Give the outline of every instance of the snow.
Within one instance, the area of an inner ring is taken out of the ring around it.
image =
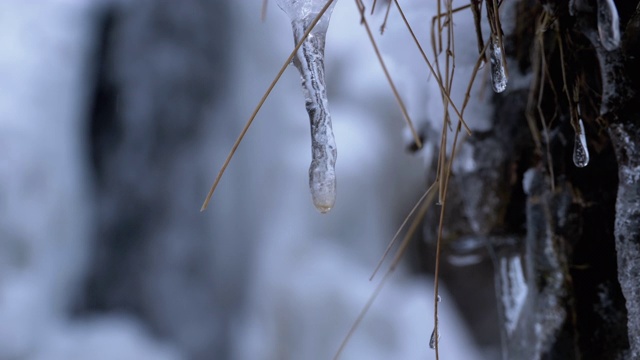
[[[338,199],[330,214],[321,218],[300,195],[305,193],[304,165],[308,158],[308,123],[294,70],[289,69],[266,104],[252,131],[273,142],[260,145],[273,150],[268,159],[282,159],[277,166],[278,178],[286,181],[254,180],[278,199],[278,206],[269,206],[262,215],[263,221],[256,231],[262,237],[256,244],[246,314],[235,330],[238,335],[233,357],[239,359],[320,359],[331,358],[360,310],[375,288],[367,279],[397,224],[390,216],[397,208],[398,193],[415,175],[420,180],[424,171],[418,163],[408,164],[403,148],[401,115],[372,51],[354,4],[347,1],[336,4],[327,35],[325,61],[328,99],[330,103],[336,141],[340,146],[340,160],[336,165],[340,183]],[[433,327],[431,279],[407,279],[400,266],[398,277],[389,282],[345,350],[342,359],[430,359],[436,354],[428,348],[429,336]],[[237,92],[257,100],[262,89],[248,84],[266,84],[293,46],[289,36],[288,18],[274,11],[264,24],[255,23],[256,6],[245,5],[243,23],[252,35],[259,32],[265,36],[240,41],[246,45],[237,67],[246,81],[240,82]],[[414,47],[400,47],[400,42],[407,40],[396,12],[392,11],[387,32],[379,39],[385,57],[404,96],[414,96],[412,114],[418,118],[426,118],[425,98],[435,96],[425,90],[435,82],[429,81],[426,66],[417,61],[421,76],[416,76],[415,69],[405,67],[401,60],[413,61]],[[442,359],[480,358],[452,306],[453,301],[444,301],[441,306],[440,347]],[[262,73],[253,70],[256,66],[251,60],[257,57],[267,70]],[[271,53],[261,52],[257,44],[267,42],[273,47]],[[253,137],[248,134],[243,149],[251,153]],[[262,154],[253,151],[251,163],[261,163]],[[261,177],[260,169],[253,168],[256,177]],[[259,197],[256,203],[272,203]],[[406,90],[418,88],[422,92],[412,93]]]

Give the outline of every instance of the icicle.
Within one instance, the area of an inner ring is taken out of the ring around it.
[[[437,332],[437,311],[436,314],[436,325],[434,325],[434,328],[431,334],[429,342],[429,346],[431,349],[435,349],[437,343],[440,339],[440,334],[438,330]],[[437,304],[441,302],[441,298],[439,294],[436,297]],[[436,332],[438,333],[437,338],[436,336]]]
[[[578,128],[575,135],[574,148],[573,159],[575,166],[580,167],[584,167],[588,165],[590,159],[586,139],[583,123],[581,118],[579,121],[579,130]]]
[[[506,89],[508,81],[505,68],[504,67],[503,50],[500,45],[499,40],[497,36],[491,36],[490,51],[491,74],[493,90],[497,93],[501,93]]]
[[[435,349],[436,347],[436,342],[440,340],[440,335],[438,331],[437,341],[436,338],[436,328],[434,327],[430,337],[429,346],[431,349]]]
[[[600,41],[604,48],[609,51],[614,50],[619,47],[620,43],[619,18],[615,4],[613,0],[598,0],[598,20],[597,24]]]
[[[337,153],[327,101],[324,71],[324,54],[325,38],[330,18],[335,2],[335,0],[304,41],[293,60],[301,75],[306,107],[310,120],[312,143],[312,160],[309,170],[309,185],[315,207],[322,213],[328,212],[335,204],[336,190],[335,165]],[[279,7],[288,14],[292,22],[295,44],[299,42],[313,21],[327,2],[327,0],[278,0]]]

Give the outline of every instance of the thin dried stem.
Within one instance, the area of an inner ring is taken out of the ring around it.
[[[435,196],[436,182],[430,186],[430,187],[426,194],[426,198],[423,202],[418,213],[414,219],[410,227],[405,235],[393,260],[391,265],[361,311],[349,330],[342,342],[333,359],[338,360],[341,354],[358,327],[377,298],[388,279],[395,270],[406,250],[411,239],[416,232],[419,226]]]
[[[542,141],[539,129],[537,128],[534,113],[533,104],[535,103],[536,110],[542,126],[545,137],[545,153],[547,162],[547,166],[551,180],[551,189],[555,190],[555,179],[553,165],[553,159],[551,153],[549,141],[550,137],[547,122],[542,107],[542,102],[545,86],[545,79],[550,77],[544,49],[544,42],[543,35],[551,21],[551,19],[545,11],[539,18],[536,27],[536,40],[534,41],[533,60],[533,72],[536,76],[530,89],[527,107],[526,116],[537,151],[542,156]],[[537,99],[534,97],[537,92]]]
[[[490,27],[492,39],[494,37],[498,39],[498,44],[501,49],[504,49],[503,37],[503,33],[500,19],[499,8],[501,4],[496,0],[486,0],[487,15]],[[508,76],[508,69],[506,61],[506,56],[502,56],[502,65],[504,69],[506,75]]]
[[[387,272],[361,311],[341,343],[332,360],[338,360],[344,350],[350,339],[355,332],[362,321],[366,315],[368,311],[375,301],[392,273],[391,272]]]
[[[393,2],[389,1],[388,4],[384,19],[380,29],[381,34],[383,34],[386,27],[386,26],[392,3]]]
[[[448,188],[448,184],[451,172],[452,164],[455,158],[457,142],[461,129],[461,122],[459,121],[456,129],[452,148],[452,152],[448,166],[444,182],[445,196],[441,205],[441,210],[438,231],[438,235],[436,243],[435,272],[434,270],[434,325],[435,347],[436,360],[439,360],[439,333],[438,326],[439,284],[440,263],[442,242],[442,233],[443,229],[446,205],[446,195]]]
[[[462,111],[463,115],[471,95],[471,90],[475,80],[478,72],[484,62],[486,62],[485,55],[484,55],[489,46],[489,42],[486,42],[480,55],[476,62],[469,82],[465,94],[465,99],[462,106]]]
[[[451,99],[448,94],[446,94],[444,85],[441,79],[436,72],[432,64],[429,60],[424,51],[413,30],[397,0],[394,1],[404,22],[421,54],[431,73],[434,77],[441,91],[444,92],[451,106],[458,117],[462,122],[468,135],[472,133],[470,129],[467,125],[462,115],[455,104]]]
[[[438,177],[416,204],[405,219],[386,249],[381,259],[377,265],[371,278],[377,273],[398,237],[401,231],[407,223],[414,212],[419,209],[393,258],[390,266],[381,282],[372,295],[359,315],[341,344],[339,349],[334,359],[339,357],[351,337],[379,294],[384,284],[390,275],[396,268],[401,260],[413,235],[417,229],[429,206],[433,201],[436,195],[436,189],[442,189],[442,203],[436,248],[436,264],[434,284],[434,297],[435,335],[437,340],[438,312],[438,302],[440,257],[446,197],[453,161],[456,155],[456,150],[460,133],[463,126],[468,129],[463,119],[463,114],[469,100],[472,87],[478,71],[483,61],[483,55],[487,48],[483,45],[483,52],[476,61],[472,76],[468,84],[462,111],[458,111],[450,97],[455,66],[453,29],[448,29],[447,53],[451,59],[447,58],[445,86],[440,73],[436,71],[428,59],[404,14],[397,0],[394,0],[403,20],[429,68],[432,74],[436,79],[443,95],[443,101],[446,107],[450,104],[458,116],[458,123],[456,128],[450,160],[446,162],[446,125],[443,129],[443,135],[441,139],[441,152],[440,157],[444,156],[444,160],[439,160],[440,171],[444,176]],[[447,10],[448,20],[444,22],[451,27],[453,23],[451,19],[453,13],[462,9],[452,9],[449,2]],[[436,359],[439,359],[439,348],[436,340]],[[360,1],[356,0],[362,14],[363,7]],[[436,52],[435,39],[432,35],[432,43]],[[435,19],[431,24],[436,24]]]
[[[374,13],[374,12],[377,2],[377,0],[374,0],[372,5],[371,14],[372,16]]]

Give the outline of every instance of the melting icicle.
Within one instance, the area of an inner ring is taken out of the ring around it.
[[[489,48],[490,52],[491,74],[493,90],[497,93],[501,93],[506,89],[508,81],[506,71],[504,67],[503,50],[500,45],[499,40],[497,36],[491,36],[491,42]]]
[[[513,334],[518,324],[528,293],[528,287],[524,277],[522,262],[520,256],[517,255],[513,256],[501,257],[499,263],[499,278],[500,282],[499,295],[504,312],[504,325],[509,336]]]
[[[575,137],[574,146],[573,159],[575,166],[580,167],[584,167],[588,165],[590,159],[586,139],[583,123],[581,118],[579,121],[579,127],[576,132]]]
[[[598,0],[598,20],[597,24],[600,41],[604,48],[609,51],[614,50],[619,47],[620,43],[619,18],[615,4],[613,0]]]
[[[304,41],[293,60],[301,75],[306,107],[310,120],[312,143],[312,160],[309,170],[309,185],[315,207],[322,213],[327,213],[335,204],[336,189],[335,165],[337,154],[326,93],[324,70],[324,54],[325,38],[332,10],[335,4],[335,0]],[[277,0],[279,7],[288,14],[292,22],[295,44],[301,40],[304,34],[325,5],[328,0]]]
[[[435,349],[436,347],[436,342],[440,340],[440,334],[438,331],[437,341],[436,338],[436,328],[434,327],[430,337],[429,346],[431,349]]]

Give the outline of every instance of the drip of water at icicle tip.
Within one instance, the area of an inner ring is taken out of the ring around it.
[[[429,346],[431,349],[435,349],[436,347],[436,329],[435,326],[431,334],[429,342]],[[438,331],[437,341],[441,340],[440,339],[440,334]]]
[[[582,120],[580,118],[579,123],[579,128],[575,135],[574,146],[573,159],[575,166],[580,168],[584,167],[588,165],[590,159],[587,145],[585,132]]]
[[[328,105],[326,90],[324,68],[324,50],[326,34],[331,15],[336,1],[333,1],[316,25],[305,39],[295,56],[293,62],[301,76],[306,108],[310,120],[312,143],[312,159],[309,171],[309,186],[315,208],[322,213],[328,213],[334,205],[336,197],[336,183],[335,164],[337,157],[337,150]],[[295,45],[302,39],[304,34],[329,0],[277,0],[278,5],[290,18],[292,25]]]
[[[598,0],[597,6],[598,8],[597,25],[600,41],[603,46],[607,51],[611,51],[617,49],[620,44],[619,17],[615,4],[613,0]]]
[[[501,48],[499,40],[496,36],[492,36],[490,41],[491,41],[489,48],[490,56],[492,85],[494,92],[499,93],[505,91],[507,86],[508,80],[505,68],[504,67],[503,53],[503,49]]]

